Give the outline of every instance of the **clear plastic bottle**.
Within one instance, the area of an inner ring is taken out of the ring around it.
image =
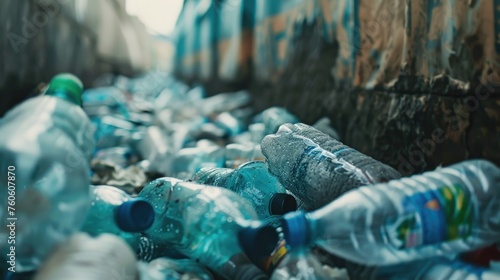
[[[172,280],[212,280],[213,278],[210,272],[200,264],[190,259],[179,259],[159,258],[150,262],[149,264],[141,263],[140,268],[141,280],[163,280],[167,279]]]
[[[289,252],[274,271],[270,279],[273,280],[322,280],[331,279],[329,275],[325,272],[322,265],[318,259],[312,254],[308,252],[306,248],[299,248],[299,249]]]
[[[284,108],[280,107],[272,107],[263,111],[263,112],[256,116],[256,121],[263,123],[265,128],[264,130],[264,134],[270,134],[275,133],[281,125],[288,123],[298,123],[300,122],[297,117],[293,115]]]
[[[140,238],[140,233],[152,226],[154,219],[154,210],[150,203],[143,199],[131,197],[123,191],[115,187],[109,186],[90,186],[91,198],[91,207],[81,231],[87,232],[94,237],[102,233],[108,233],[116,235],[125,240],[134,250],[138,250]]]
[[[153,205],[156,213],[155,221],[152,227],[145,232],[155,243],[161,246],[171,246],[192,259],[206,265],[227,279],[262,279],[266,276],[251,263],[244,254],[238,244],[237,234],[241,228],[255,220],[257,215],[249,203],[232,191],[221,188],[185,182],[172,178],[162,178],[151,182],[139,193],[139,197],[146,199]]]
[[[142,139],[138,141],[136,147],[137,152],[143,159],[148,160],[149,164],[149,170],[147,171],[152,171],[164,174],[169,170],[170,166],[170,160],[174,153],[170,140],[165,133],[160,127],[156,126],[149,126],[144,132]]]
[[[399,173],[394,169],[345,145],[329,136],[305,124],[286,124],[281,126],[276,134],[266,136],[261,145],[262,152],[265,156],[271,173],[278,177],[282,184],[311,209],[316,209],[327,204],[349,190],[362,186],[387,181],[402,177]]]
[[[81,107],[82,83],[72,74],[59,74],[52,79],[44,95],[27,100],[11,110],[0,120],[0,188],[3,193],[0,202],[0,220],[12,222],[15,226],[15,239],[8,239],[11,230],[5,226],[0,227],[0,251],[3,256],[10,253],[10,247],[15,245],[16,271],[20,272],[35,269],[52,249],[81,227],[89,207],[89,161],[94,149],[94,141],[90,121]]]
[[[198,104],[198,109],[206,116],[210,116],[218,113],[235,110],[246,105],[251,101],[251,97],[248,91],[239,91],[238,92],[228,93],[222,93],[203,99],[203,101]]]
[[[113,279],[128,280],[133,280],[138,279],[139,273],[137,266],[137,261],[133,252],[127,244],[120,238],[111,234],[102,234],[95,238],[93,238],[84,233],[78,233],[56,248],[43,263],[33,280],[65,280],[69,279],[80,280],[109,280]]]
[[[112,114],[120,117],[127,118],[129,117],[129,113],[126,104],[127,103],[125,95],[119,88],[115,87],[100,87],[86,90],[82,95],[83,107],[86,112],[89,116],[110,115]]]
[[[229,112],[223,112],[215,117],[214,122],[217,125],[224,129],[229,136],[233,136],[238,134],[242,132],[244,129],[245,124],[244,124],[243,120],[239,118],[233,114]]]
[[[225,151],[223,147],[215,146],[210,147],[200,147],[186,148],[179,150],[172,160],[170,166],[170,171],[167,175],[181,179],[188,179],[193,177],[202,167],[223,167],[225,163]]]
[[[326,134],[335,139],[340,141],[340,138],[338,133],[335,129],[331,127],[331,122],[329,118],[328,117],[324,117],[320,119],[317,122],[312,125],[314,128]]]
[[[94,163],[95,161],[102,162],[108,162],[118,166],[124,168],[128,167],[135,159],[133,153],[129,147],[114,147],[112,148],[107,148],[99,150],[94,156],[92,160]]]
[[[261,151],[260,145],[246,144],[237,144],[233,143],[226,146],[225,153],[225,167],[234,169],[243,164],[250,161],[266,161]]]
[[[257,161],[253,161],[244,164],[235,170],[224,168],[203,168],[195,176],[194,181],[202,184],[217,186],[232,190],[252,203],[260,219],[264,219],[272,215],[282,215],[297,209],[297,204],[294,197],[286,193],[285,189],[274,176],[269,173],[265,162]]]
[[[490,162],[483,160],[470,160],[434,171],[368,187],[363,187],[345,194],[325,207],[310,213],[296,212],[283,216],[285,237],[289,246],[294,247],[315,243],[331,253],[352,261],[369,265],[387,265],[434,256],[444,256],[474,249],[494,243],[500,239],[500,169]]]
[[[500,272],[495,271],[485,268],[475,266],[457,261],[453,261],[443,257],[437,257],[433,258],[395,265],[372,268],[369,273],[355,278],[356,279],[373,280],[493,280],[500,279]]]

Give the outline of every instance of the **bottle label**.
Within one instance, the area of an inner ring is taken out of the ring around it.
[[[410,248],[444,242],[467,237],[471,234],[472,228],[473,207],[469,192],[460,185],[456,184],[451,186],[445,186],[437,189],[415,194],[407,197],[403,200],[402,204],[405,214],[390,225],[389,236],[396,248],[401,249]]]
[[[263,267],[265,271],[273,271],[287,253],[286,244],[284,240],[282,240],[277,246],[275,250],[263,263]]]

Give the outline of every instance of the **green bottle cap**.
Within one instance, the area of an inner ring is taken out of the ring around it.
[[[83,90],[83,84],[80,79],[73,75],[68,73],[63,73],[57,75],[53,77],[49,84],[49,86],[45,93],[45,95],[55,96],[61,98],[82,107],[82,102],[81,97]]]

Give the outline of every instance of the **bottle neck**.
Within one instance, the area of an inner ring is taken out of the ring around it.
[[[63,89],[51,89],[45,93],[45,95],[52,96],[65,100],[73,104],[78,106],[82,106],[82,101],[75,97],[75,95]]]
[[[313,218],[309,214],[302,211],[296,211],[283,216],[284,220],[283,228],[285,236],[286,241],[289,246],[294,249],[302,247],[307,247],[311,245],[315,240],[316,223]]]

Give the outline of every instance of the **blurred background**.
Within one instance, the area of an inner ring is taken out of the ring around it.
[[[498,97],[500,40],[500,8],[495,0],[460,1],[444,0],[405,1],[401,0],[87,0],[2,0],[0,4],[0,35],[3,39],[0,45],[0,116],[17,103],[35,94],[40,83],[47,82],[56,72],[71,72],[78,75],[88,88],[116,76],[132,77],[151,71],[170,73],[190,85],[203,84],[209,94],[248,88],[254,97],[254,107],[261,109],[274,105],[284,106],[307,124],[327,115],[345,143],[408,174],[416,173],[469,158],[486,158],[500,164],[500,101]]]

